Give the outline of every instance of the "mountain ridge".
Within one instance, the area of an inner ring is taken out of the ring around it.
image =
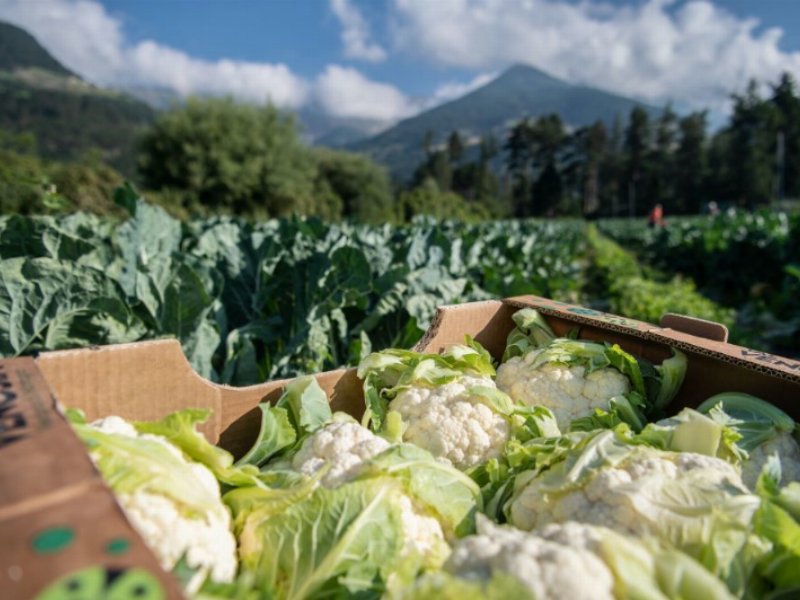
[[[135,142],[140,132],[154,120],[156,112],[147,105],[122,92],[97,87],[87,82],[61,64],[31,35],[22,28],[0,21],[0,128],[15,134],[31,132],[35,135],[37,151],[45,158],[63,160],[79,160],[92,150],[99,150],[104,160],[127,175],[133,175],[135,164]]]
[[[484,135],[490,133],[501,136],[514,123],[525,117],[535,118],[553,112],[558,113],[566,124],[573,127],[585,126],[599,120],[611,125],[616,117],[625,117],[636,106],[641,106],[652,115],[657,114],[658,109],[636,100],[587,86],[571,84],[528,65],[515,64],[485,85],[462,96],[402,121],[373,137],[348,145],[348,149],[364,153],[387,166],[394,176],[402,180],[407,179],[424,157],[422,142],[428,131],[434,132],[433,143],[441,143],[454,130],[468,137]]]
[[[36,68],[67,77],[79,77],[63,65],[56,59],[37,41],[35,37],[25,30],[10,23],[0,21],[0,70],[9,71],[20,69]]]

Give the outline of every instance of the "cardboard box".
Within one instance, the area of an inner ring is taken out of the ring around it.
[[[47,353],[37,357],[0,361],[0,589],[0,598],[34,598],[52,584],[78,585],[104,575],[109,585],[119,580],[120,574],[138,577],[166,598],[180,598],[180,590],[170,575],[165,573],[129,524],[93,466],[82,445],[57,410],[54,395],[62,405],[81,408],[90,420],[114,413],[129,419],[158,419],[177,409],[192,407],[213,408],[214,416],[202,429],[207,438],[240,456],[256,437],[260,420],[259,402],[277,400],[288,379],[238,389],[208,382],[193,372],[176,340],[156,341]],[[726,329],[718,324],[669,314],[658,326],[542,298],[527,296],[498,301],[488,301],[440,308],[429,330],[415,349],[434,353],[471,335],[498,358],[513,327],[511,315],[521,307],[537,307],[559,336],[579,326],[580,337],[618,343],[626,350],[657,362],[671,355],[670,346],[679,348],[690,357],[686,380],[672,407],[675,413],[683,406],[693,406],[715,393],[732,390],[755,394],[774,403],[800,421],[800,362],[728,344]],[[318,374],[318,381],[331,398],[332,408],[360,417],[364,409],[361,385],[352,368]]]

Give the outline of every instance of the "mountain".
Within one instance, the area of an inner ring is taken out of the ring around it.
[[[28,33],[16,26],[0,22],[0,129],[16,133],[33,133],[37,141],[37,151],[45,158],[75,160],[91,150],[99,150],[103,159],[127,175],[133,174],[135,162],[135,140],[144,127],[151,123],[155,116],[155,111],[142,102],[119,92],[99,88],[86,82],[63,66]]]
[[[424,158],[422,143],[427,132],[433,132],[433,144],[442,143],[452,131],[456,131],[469,140],[491,132],[502,139],[509,127],[523,117],[534,117],[557,112],[568,126],[579,127],[601,120],[610,125],[617,116],[625,118],[634,106],[642,106],[653,115],[658,113],[657,109],[627,98],[589,87],[571,84],[553,77],[535,68],[523,65],[517,65],[508,69],[494,80],[464,96],[402,121],[393,127],[371,138],[349,145],[349,149],[365,153],[387,166],[396,178],[404,180],[411,176],[415,168]]]
[[[23,29],[7,23],[0,22],[0,70],[9,71],[20,69],[36,68],[67,77],[76,76],[62,65],[39,44],[33,36]]]
[[[319,106],[311,105],[296,111],[296,119],[301,137],[307,143],[335,148],[342,147],[371,137],[386,128],[386,122],[367,119],[337,117],[327,114]]]

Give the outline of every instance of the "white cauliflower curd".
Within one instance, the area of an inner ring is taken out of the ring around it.
[[[608,409],[610,398],[630,393],[630,383],[627,377],[614,368],[608,367],[592,371],[587,375],[585,366],[554,363],[546,363],[539,366],[533,365],[542,350],[535,350],[525,355],[511,358],[498,368],[496,382],[499,389],[509,395],[514,402],[531,406],[544,406],[552,411],[560,429],[566,430],[573,420],[592,414],[595,409]]]
[[[116,415],[90,423],[89,427],[101,433],[121,439],[123,446],[126,438],[142,444],[143,453],[130,468],[142,470],[151,467],[151,479],[144,478],[144,486],[118,489],[113,481],[114,473],[104,473],[115,492],[115,496],[131,523],[155,554],[163,568],[170,571],[184,556],[189,567],[197,570],[186,587],[186,592],[192,594],[198,590],[206,576],[217,582],[231,582],[237,572],[236,542],[231,530],[230,513],[221,500],[219,484],[210,470],[201,464],[187,461],[179,449],[159,435],[139,434],[131,424]],[[103,473],[105,465],[97,447],[89,448],[90,455]],[[191,506],[186,507],[170,487],[175,483],[178,496],[187,492],[191,494]],[[167,452],[160,459],[146,455],[148,446],[152,448]],[[123,449],[136,452],[134,445]],[[114,452],[112,444],[108,444],[109,451]],[[125,461],[125,455],[116,459]]]
[[[401,390],[389,405],[390,410],[399,412],[406,427],[402,439],[431,452],[436,458],[445,459],[458,469],[466,469],[499,456],[510,434],[508,422],[503,416],[493,411],[479,395],[471,393],[471,387],[495,388],[494,382],[489,378],[465,376],[445,384],[433,387],[414,386]]]
[[[721,459],[697,454],[662,452],[644,447],[632,449],[629,455],[620,463],[599,468],[585,478],[581,485],[556,491],[551,490],[553,481],[546,476],[534,478],[524,488],[510,506],[510,521],[519,528],[530,530],[551,523],[560,523],[572,520],[608,527],[618,532],[636,535],[659,534],[672,525],[670,519],[687,507],[679,502],[680,498],[670,499],[670,495],[684,493],[683,499],[691,500],[699,518],[710,516],[714,512],[715,504],[749,494],[735,467]],[[746,521],[757,506],[757,499],[753,498],[754,502],[744,502],[740,508],[747,512]]]
[[[313,475],[323,468],[327,469],[320,482],[325,488],[336,488],[353,480],[360,474],[366,462],[390,447],[390,443],[355,422],[343,421],[330,423],[322,427],[305,440],[301,448],[292,459],[292,468],[307,475]],[[442,556],[441,561],[449,552],[442,527],[437,519],[429,515],[407,495],[401,495],[397,498],[404,537],[404,553],[417,552],[423,556]]]
[[[302,447],[292,459],[292,468],[307,475],[312,475],[324,467],[329,468],[320,482],[327,487],[335,487],[353,479],[366,461],[390,447],[389,441],[374,434],[369,430],[354,422],[334,422],[324,426],[304,441]]]
[[[398,498],[401,510],[401,520],[404,537],[403,555],[412,552],[416,552],[423,556],[433,556],[440,557],[442,561],[449,554],[450,549],[446,542],[443,530],[439,521],[435,518],[426,514],[409,496],[403,495]]]
[[[556,526],[538,535],[509,527],[495,526],[484,520],[479,527],[479,535],[468,537],[459,542],[445,566],[445,570],[457,576],[474,580],[487,580],[499,572],[511,575],[531,591],[537,600],[563,599],[578,600],[613,600],[614,578],[609,568],[593,551],[589,542],[594,539],[589,528],[575,524]],[[566,528],[563,536],[560,531],[561,527]]]

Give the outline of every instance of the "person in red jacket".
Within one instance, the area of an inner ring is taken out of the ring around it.
[[[664,226],[663,209],[662,205],[658,202],[651,210],[648,216],[648,227]]]

